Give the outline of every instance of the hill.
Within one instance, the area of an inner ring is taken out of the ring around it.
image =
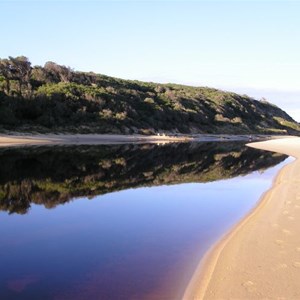
[[[299,134],[300,126],[286,113],[276,106],[266,101],[259,101],[247,96],[206,87],[195,87],[172,84],[163,84],[124,80],[93,73],[79,72],[52,62],[47,62],[44,67],[38,66],[32,67],[30,61],[24,56],[14,58],[0,59],[0,130],[31,131],[41,132],[120,133],[129,134],[133,133],[152,134],[159,132],[186,133],[220,133],[241,134],[254,133]]]

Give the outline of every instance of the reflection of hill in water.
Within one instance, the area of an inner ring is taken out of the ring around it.
[[[275,165],[284,160],[286,156],[253,149],[244,146],[239,143],[186,143],[182,144],[168,144],[163,146],[151,145],[99,146],[46,147],[11,149],[0,149],[0,209],[13,213],[26,213],[30,207],[31,203],[42,204],[47,208],[51,208],[69,201],[74,197],[85,196],[89,197],[129,188],[147,186],[193,182],[208,182],[246,174],[256,170],[261,170]]]

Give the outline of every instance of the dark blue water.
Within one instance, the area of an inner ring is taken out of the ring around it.
[[[158,168],[156,164],[150,164],[146,174],[130,173],[134,166],[129,163],[134,151],[142,149],[128,149],[122,152],[124,160],[118,162],[127,167],[117,172],[124,182],[130,187],[133,182],[140,182],[134,188],[111,190],[107,193],[89,199],[85,197],[69,197],[82,182],[90,180],[91,176],[101,172],[90,165],[81,166],[84,180],[80,181],[80,174],[67,173],[58,180],[48,174],[45,178],[37,177],[33,174],[27,175],[9,173],[7,181],[2,173],[2,194],[9,189],[12,204],[8,207],[8,200],[3,195],[4,209],[0,213],[0,299],[173,299],[180,298],[200,259],[210,246],[215,242],[232,226],[255,206],[261,194],[269,188],[276,172],[286,163],[283,156],[273,156],[269,153],[252,151],[239,146],[242,150],[221,149],[217,154],[211,151],[202,160],[193,158],[186,148],[182,149],[188,157],[184,161],[178,160],[156,175]],[[110,178],[110,187],[116,185],[117,177],[112,176],[113,169],[100,179],[91,181],[95,184],[89,183],[91,189]],[[253,170],[253,162],[247,163],[243,156],[245,151],[248,157],[255,152],[257,161],[265,165],[256,171]],[[109,163],[109,158],[101,149],[102,156],[95,158],[97,165],[111,165],[117,160],[114,155]],[[18,212],[19,206],[14,201],[21,202],[34,196],[29,209]],[[48,210],[49,204],[45,194],[57,203],[54,208]],[[161,151],[157,148],[150,149],[148,154],[153,159],[153,151]],[[228,156],[239,159],[228,164]],[[234,163],[242,175],[234,174]],[[19,154],[19,159],[24,161],[28,155]],[[153,178],[145,183],[140,177]],[[160,185],[160,182],[177,183],[169,185]],[[211,160],[210,164],[200,168],[207,160]],[[6,152],[1,155],[7,159]],[[45,154],[37,152],[37,156]],[[197,147],[193,151],[200,151]]]

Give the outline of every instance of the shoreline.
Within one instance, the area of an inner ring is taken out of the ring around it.
[[[28,134],[15,132],[17,133],[5,134],[0,134],[0,147],[22,146],[51,145],[98,145],[117,144],[140,143],[158,143],[191,142],[213,142],[218,141],[222,142],[233,141],[241,141],[246,142],[253,141],[266,140],[280,138],[292,137],[290,136],[254,135],[231,135],[221,134],[217,135],[211,134],[183,135],[152,135],[148,136],[135,134],[133,135],[107,134]]]
[[[183,299],[228,299],[237,298],[250,299],[273,298],[300,298],[300,288],[297,284],[300,277],[300,237],[296,237],[294,233],[300,225],[300,220],[296,220],[297,209],[300,216],[300,191],[298,195],[295,186],[300,179],[300,138],[291,138],[252,143],[246,145],[254,148],[286,154],[295,158],[293,162],[286,165],[280,170],[274,179],[271,188],[263,194],[255,207],[237,224],[209,249],[205,256],[200,261],[184,294]],[[286,207],[293,205],[293,209]]]

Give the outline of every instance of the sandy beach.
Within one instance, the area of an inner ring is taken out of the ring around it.
[[[248,144],[250,147],[283,153],[296,158],[293,162],[281,169],[273,183],[272,187],[262,197],[257,207],[247,216],[202,259],[184,295],[183,299],[300,299],[300,191],[299,187],[300,179],[300,138],[288,138]]]

